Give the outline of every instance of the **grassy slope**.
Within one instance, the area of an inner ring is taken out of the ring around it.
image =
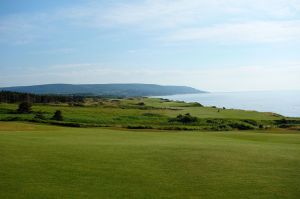
[[[132,199],[151,198],[157,199],[162,198],[215,198],[242,199],[251,198],[270,199],[275,198],[296,199],[300,198],[300,135],[291,131],[282,130],[251,132],[229,132],[223,133],[185,132],[132,131],[105,129],[79,129],[40,125],[0,122],[0,198],[111,198],[128,198]]]
[[[92,124],[96,124],[112,126],[143,125],[151,125],[155,126],[168,125],[168,119],[171,117],[175,117],[179,114],[184,114],[189,113],[199,118],[216,118],[239,119],[268,120],[274,120],[282,118],[271,113],[262,113],[254,111],[232,110],[226,110],[208,107],[193,107],[193,104],[181,102],[168,102],[157,99],[145,98],[147,99],[121,100],[117,101],[109,100],[100,103],[87,101],[84,107],[71,107],[67,105],[33,105],[33,111],[41,111],[46,112],[47,118],[51,118],[56,109],[62,110],[66,122],[74,122]],[[34,114],[24,115],[13,114],[8,112],[14,111],[18,108],[16,104],[0,104],[0,120],[7,117],[18,117],[30,119],[34,118]],[[140,102],[146,103],[143,106],[136,105]]]

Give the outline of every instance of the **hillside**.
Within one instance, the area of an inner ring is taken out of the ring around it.
[[[45,85],[23,86],[16,87],[12,87],[0,88],[0,90],[31,93],[38,94],[81,94],[96,95],[119,96],[128,96],[126,97],[135,96],[159,96],[163,95],[186,94],[198,93],[205,92],[190,87],[182,86],[164,86],[152,84],[77,84],[79,85],[71,84],[49,84]]]

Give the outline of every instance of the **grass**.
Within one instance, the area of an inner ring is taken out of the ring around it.
[[[35,114],[34,113],[39,111],[43,112],[48,121],[56,110],[61,110],[64,117],[64,122],[74,123],[95,126],[126,127],[130,126],[135,127],[142,127],[161,128],[176,127],[192,129],[207,129],[207,122],[203,121],[193,125],[173,124],[169,123],[170,118],[173,118],[180,114],[190,113],[191,115],[203,120],[216,119],[237,120],[238,122],[241,120],[254,120],[262,123],[268,126],[272,121],[281,119],[285,117],[270,113],[264,113],[253,111],[249,111],[229,109],[225,109],[209,107],[202,107],[194,103],[188,103],[177,101],[172,101],[160,99],[148,98],[136,98],[132,99],[119,99],[115,100],[111,99],[104,99],[99,101],[95,101],[87,99],[85,103],[75,106],[71,106],[67,104],[45,104],[34,104],[32,114],[15,114],[18,104],[0,104],[0,120],[18,120],[29,121],[33,119]]]
[[[262,199],[300,199],[300,136],[299,131],[292,131],[279,129],[263,131],[223,132],[190,132],[135,130],[92,128],[70,128],[15,122],[0,122],[0,198],[46,198],[93,198],[126,199],[193,198],[216,199],[222,198],[235,199],[257,198]]]

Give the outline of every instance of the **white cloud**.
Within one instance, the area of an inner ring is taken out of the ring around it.
[[[31,54],[51,54],[49,55],[54,54],[70,54],[76,52],[76,49],[74,48],[52,48],[54,49],[40,50],[31,52]]]
[[[16,14],[7,16],[0,18],[0,42],[9,42],[15,45],[26,44],[30,43],[39,39],[48,34],[51,34],[53,27],[49,24],[52,19],[48,13],[36,13],[32,14]]]
[[[213,41],[217,38],[219,42],[237,41],[242,42],[280,42],[292,39],[299,39],[299,20],[300,4],[299,0],[209,0],[146,0],[126,3],[109,3],[104,5],[95,1],[87,3],[45,12],[29,14],[19,14],[0,18],[0,41],[4,42],[9,40],[16,44],[25,44],[43,38],[55,31],[61,31],[55,27],[62,24],[66,26],[78,26],[92,28],[120,28],[129,27],[132,31],[139,29],[156,32],[155,37],[162,37],[166,32],[169,33],[169,41],[185,41],[204,40]]]
[[[298,0],[217,0],[209,0],[211,1],[203,0],[148,0],[137,3],[116,5],[104,12],[105,19],[112,24],[127,25],[137,25],[145,27],[149,26],[168,27],[177,27],[183,25],[188,25],[201,22],[206,23],[206,20],[211,21],[219,21],[221,17],[224,20],[240,20],[252,18],[256,19],[259,18],[289,18],[297,15],[300,10]]]
[[[295,21],[263,21],[243,23],[221,24],[209,27],[199,28],[190,28],[182,29],[172,33],[165,38],[162,38],[171,41],[205,41],[231,44],[234,43],[246,42],[251,43],[267,43],[272,42],[295,41],[300,41],[300,20]]]
[[[255,21],[274,21],[278,20],[279,26],[281,20],[287,20],[289,21],[299,19],[300,5],[299,0],[209,0],[146,0],[129,3],[109,3],[106,5],[93,1],[85,4],[77,5],[39,13],[14,15],[0,18],[0,35],[7,36],[11,34],[20,36],[21,41],[32,40],[40,34],[47,34],[48,29],[56,26],[56,22],[71,26],[84,26],[92,28],[117,28],[130,26],[135,28],[167,30],[172,31],[187,31],[187,28],[192,29],[213,29],[208,25],[216,24],[215,31],[219,28],[228,28],[226,27],[220,27],[224,24],[235,26],[235,24],[252,23]],[[249,31],[254,31],[251,27]],[[244,26],[242,28],[248,28]]]

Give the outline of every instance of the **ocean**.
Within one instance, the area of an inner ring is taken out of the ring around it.
[[[224,92],[210,93],[192,94],[178,95],[164,96],[160,96],[160,98],[164,98],[172,100],[177,100],[189,102],[198,102],[206,106],[213,106],[231,108],[237,109],[252,110],[263,112],[271,112],[280,114],[285,116],[292,117],[300,117],[300,91],[251,91],[249,92]]]

